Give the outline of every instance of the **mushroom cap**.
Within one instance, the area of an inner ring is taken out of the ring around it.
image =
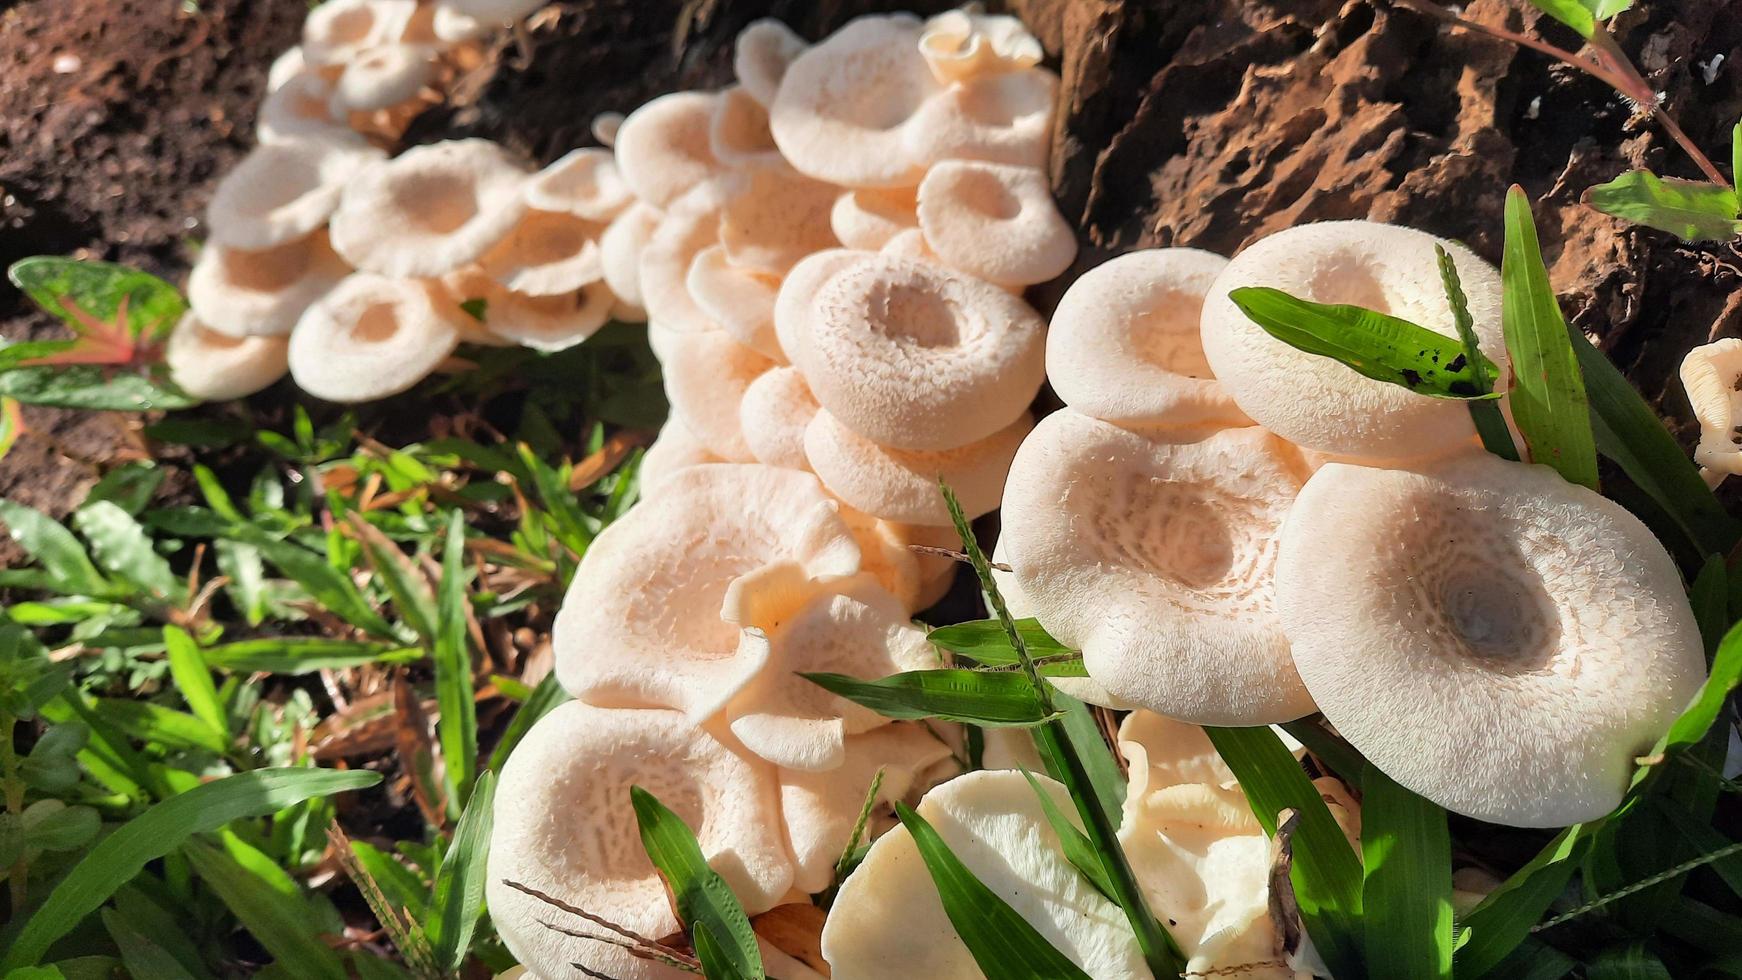
[[[787,360],[796,362],[806,341],[811,313],[817,293],[837,273],[859,261],[868,253],[845,249],[829,249],[806,257],[794,266],[782,280],[777,294],[774,315],[776,335],[780,347]]]
[[[589,125],[589,131],[593,138],[604,147],[614,147],[618,133],[626,117],[622,112],[606,111],[595,115]]]
[[[909,611],[916,612],[937,603],[954,580],[958,564],[951,558],[912,551],[912,545],[951,549],[960,546],[953,527],[908,524],[880,519],[843,505],[841,513],[861,547],[863,570],[875,578]]]
[[[804,51],[789,64],[769,110],[771,131],[780,150],[795,169],[813,178],[850,187],[909,187],[919,181],[924,166],[912,158],[903,135],[928,99],[941,90],[919,52],[920,22],[909,14],[857,17],[820,43]]]
[[[773,362],[738,342],[721,329],[699,334],[683,335],[680,342],[660,350],[665,377],[665,389],[673,416],[679,419],[715,453],[730,460],[747,461],[754,458],[741,425],[741,405],[747,390],[754,380],[775,366]]]
[[[1183,425],[1245,425],[1251,422],[1213,375],[1203,352],[1199,323],[1204,297],[1228,260],[1209,252],[1184,247],[1135,251],[1114,258],[1079,276],[1059,301],[1048,332],[1046,360],[1049,380],[1060,399],[1081,413],[1116,423]]]
[[[462,9],[457,5],[460,0],[434,0],[423,5],[431,12],[430,31],[436,39],[450,45],[457,45],[482,39],[490,33],[493,25]]]
[[[590,221],[609,222],[634,203],[633,195],[618,169],[611,151],[598,148],[583,148],[572,151],[535,174],[524,187],[528,206],[538,210],[568,213]]]
[[[585,554],[558,614],[553,633],[557,674],[564,687],[577,697],[600,704],[672,706],[699,721],[711,716],[761,670],[760,651],[741,643],[746,626],[769,630],[778,624],[735,608],[738,622],[725,619],[727,599],[741,606],[770,595],[733,584],[749,574],[759,583],[773,566],[806,583],[829,583],[858,573],[859,549],[833,503],[810,474],[759,465],[709,464],[685,468],[664,478],[659,489],[601,532]]]
[[[469,16],[485,22],[497,24],[506,24],[521,20],[547,4],[551,0],[447,0],[456,10]]]
[[[920,49],[935,77],[946,84],[968,80],[982,75],[1031,68],[1043,60],[1044,52],[1039,42],[1015,16],[982,14],[968,9],[956,9],[936,15],[926,21],[920,41]]]
[[[942,527],[952,523],[937,482],[941,479],[950,485],[970,520],[998,508],[1013,456],[1034,423],[1026,411],[1007,427],[983,439],[947,450],[902,450],[876,444],[844,425],[826,409],[820,409],[805,430],[805,450],[812,469],[834,495],[853,507],[885,520]]]
[[[1000,571],[998,566],[1009,567],[1007,536],[1001,533],[993,549],[991,574],[1011,616],[1015,619],[1033,618],[1035,613],[1013,571]],[[1092,677],[1049,677],[1048,682],[1058,691],[1087,703],[1115,710],[1129,711],[1140,707],[1112,695]],[[952,541],[945,544],[953,548],[959,542]],[[986,768],[1010,768],[988,764]],[[1038,770],[1039,766],[1029,767]]]
[[[684,469],[702,464],[728,462],[707,449],[706,445],[676,418],[668,418],[653,442],[644,453],[637,471],[641,497],[645,498],[661,489],[671,476]]]
[[[350,175],[331,225],[332,242],[339,254],[360,269],[390,276],[437,277],[474,261],[513,230],[526,210],[522,190],[528,176],[514,156],[488,140],[473,138],[416,146],[387,163]]]
[[[203,248],[190,273],[187,289],[189,303],[207,328],[239,337],[288,334],[304,311],[352,271],[332,250],[323,229],[270,249],[249,251],[211,242]]]
[[[899,233],[918,227],[916,187],[903,188],[849,190],[839,195],[831,209],[830,222],[833,233],[847,248],[873,251],[881,249]]]
[[[779,279],[732,265],[723,245],[710,245],[696,254],[689,267],[685,281],[686,290],[698,310],[740,343],[771,359],[785,361],[774,326],[774,308],[779,289]]]
[[[966,159],[1042,168],[1046,166],[1050,148],[1053,107],[1056,101],[1058,80],[1050,71],[1036,69],[979,76],[941,90],[920,108],[902,134],[907,158],[926,168],[948,159]]]
[[[1700,437],[1693,454],[1697,463],[1719,473],[1732,474],[1742,473],[1742,448],[1736,441],[1737,420],[1742,414],[1742,397],[1737,390],[1738,379],[1742,377],[1742,339],[1723,338],[1711,343],[1693,348],[1685,355],[1680,368],[1680,377],[1696,419],[1700,426]]]
[[[425,283],[356,272],[339,283],[303,314],[290,335],[289,368],[298,385],[311,394],[336,403],[369,401],[404,391],[426,376],[452,353],[459,340],[457,323],[438,308],[430,288]]]
[[[314,66],[310,65],[304,55],[301,44],[288,48],[274,59],[268,70],[266,89],[268,93],[278,89],[294,78],[314,71]]]
[[[809,468],[805,447],[805,431],[819,409],[800,372],[789,366],[773,366],[752,380],[741,396],[739,410],[742,436],[751,456],[763,464],[804,470]]]
[[[662,220],[662,212],[638,201],[613,219],[600,236],[602,269],[605,281],[620,299],[636,307],[645,307],[640,278],[640,256]]]
[[[268,91],[262,100],[256,119],[256,138],[261,145],[301,142],[336,144],[365,148],[367,143],[335,117],[331,107],[333,84],[319,73],[309,69],[292,76]]]
[[[655,207],[666,208],[699,184],[717,175],[721,168],[709,145],[710,122],[719,95],[707,92],[688,91],[672,93],[655,98],[626,116],[617,132],[614,147],[620,174],[638,199]]]
[[[765,107],[772,104],[781,81],[789,65],[809,47],[806,41],[776,18],[762,18],[751,23],[740,32],[735,43],[733,64],[735,76],[744,92]]]
[[[1327,718],[1358,750],[1395,781],[1452,811],[1514,826],[1555,827],[1600,817],[1619,805],[1635,765],[1696,693],[1706,674],[1701,639],[1674,563],[1645,525],[1616,504],[1541,467],[1470,451],[1409,472],[1330,463],[1314,474],[1302,491],[1282,535],[1277,574],[1278,609],[1302,678]]]
[[[831,185],[793,174],[769,170],[755,170],[737,175],[730,181],[728,195],[720,215],[718,236],[732,264],[769,275],[783,275],[806,256],[839,245],[830,227],[830,212],[839,190]]]
[[[774,142],[768,126],[767,109],[741,86],[730,86],[720,92],[709,123],[709,148],[715,159],[729,168],[767,168],[785,170],[790,169]]]
[[[1098,892],[1066,858],[1038,797],[1022,774],[1007,770],[970,772],[931,789],[915,808],[956,856],[983,883],[1002,898],[1053,946],[1097,980],[1146,979],[1150,974],[1122,911]],[[822,950],[837,980],[908,980],[912,978],[974,978],[982,974],[946,916],[933,881],[907,829],[897,826],[881,837],[839,890],[822,934]],[[1033,777],[1069,821],[1081,828],[1067,789],[1044,775]]]
[[[335,116],[354,111],[371,111],[391,108],[413,99],[435,77],[436,65],[431,49],[424,46],[394,43],[380,45],[359,53],[347,62],[333,89],[330,106]]]
[[[1033,613],[1052,636],[1083,653],[1086,672],[1113,696],[1175,718],[1206,724],[1242,726],[1280,722],[1304,716],[1314,708],[1290,658],[1289,644],[1275,611],[1273,575],[1280,529],[1304,477],[1292,448],[1263,429],[1252,427],[1213,432],[1165,429],[1135,432],[1065,409],[1044,419],[1017,451],[1005,489],[1002,547]]]
[[[374,172],[385,154],[372,148],[321,141],[298,140],[257,146],[218,184],[205,212],[210,241],[240,249],[262,250],[307,236],[326,223],[339,204],[344,184]]]
[[[1358,305],[1397,316],[1448,336],[1457,335],[1433,248],[1441,244],[1455,260],[1481,349],[1498,366],[1504,379],[1508,363],[1501,324],[1500,273],[1462,245],[1411,229],[1365,221],[1332,221],[1297,226],[1260,239],[1234,258],[1217,278],[1203,304],[1202,345],[1213,374],[1248,416],[1285,438],[1304,447],[1350,457],[1405,457],[1431,451],[1445,453],[1471,442],[1475,431],[1466,406],[1459,401],[1433,398],[1362,375],[1332,359],[1302,352],[1270,336],[1235,306],[1228,293],[1243,286],[1269,286],[1309,301]]]
[[[301,45],[305,61],[315,65],[348,64],[370,49],[398,41],[415,14],[418,0],[328,0],[310,10],[304,20]]]
[[[1077,255],[1076,235],[1055,207],[1046,176],[1042,169],[969,160],[945,160],[929,169],[917,192],[917,218],[928,246],[947,264],[1002,286],[1021,286],[1047,281],[1063,273]]]
[[[771,766],[747,754],[726,735],[695,726],[677,712],[651,709],[613,710],[570,701],[557,706],[531,728],[502,769],[491,832],[486,893],[491,915],[504,942],[536,976],[555,977],[570,973],[576,960],[613,977],[663,979],[676,973],[615,946],[568,936],[547,927],[544,922],[595,935],[610,935],[608,930],[563,912],[505,883],[520,883],[653,939],[680,929],[659,876],[643,848],[629,788],[641,785],[674,811],[695,834],[703,855],[752,915],[772,907],[790,886],[794,866],[782,837],[777,778]]]
[[[210,329],[191,312],[181,319],[166,342],[164,360],[172,381],[190,396],[206,400],[226,400],[244,397],[266,388],[287,372],[286,338],[276,336],[237,337]]]
[[[804,373],[818,402],[852,430],[885,446],[919,450],[948,449],[987,438],[1021,417],[1044,379],[1044,323],[1019,297],[933,262],[869,253],[828,278],[808,305],[798,349],[786,349],[789,357]]]
[[[487,274],[461,272],[445,277],[444,286],[455,296],[464,300],[479,299],[484,301],[484,328],[491,336],[539,350],[551,352],[567,349],[589,338],[608,322],[615,298],[603,282],[591,282],[579,290],[548,295],[530,295],[504,288]]]
[[[723,193],[717,181],[697,186],[676,201],[665,211],[653,233],[640,253],[638,272],[641,297],[651,319],[666,328],[681,333],[705,332],[718,328],[696,305],[686,288],[689,269],[698,253],[719,241],[720,216]]]
[[[546,297],[572,293],[603,279],[603,259],[598,239],[605,226],[567,212],[526,210],[513,228],[478,259],[478,264],[486,274],[514,292],[536,297]]]

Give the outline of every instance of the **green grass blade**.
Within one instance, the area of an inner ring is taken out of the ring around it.
[[[1094,846],[1082,832],[1060,810],[1050,794],[1046,792],[1025,767],[1021,772],[1040,802],[1046,819],[1058,838],[1064,855],[1077,870],[1108,900],[1117,903],[1115,887],[1110,880]]]
[[[434,647],[435,682],[439,712],[437,730],[445,765],[449,814],[458,818],[476,777],[478,754],[471,648],[466,608],[468,603],[464,557],[464,527],[462,511],[454,510],[449,521],[444,549],[438,600],[438,633]]]
[[[131,976],[156,980],[199,980],[180,961],[135,927],[116,910],[105,908],[101,910],[101,921],[121,954],[122,962]]]
[[[187,933],[185,922],[150,898],[139,887],[127,886],[119,890],[114,897],[113,911],[135,932],[147,937],[176,960],[182,970],[197,977],[204,978],[210,976],[198,945]]]
[[[801,673],[804,678],[841,697],[890,718],[912,720],[932,718],[991,727],[1032,727],[1057,716],[1043,704],[1028,679],[1020,673],[992,673],[953,668],[904,672],[872,681],[831,673]]]
[[[1006,636],[1002,624],[996,619],[987,619],[939,627],[928,633],[928,639],[935,645],[953,653],[965,656],[984,664],[1012,664],[1020,662]],[[1014,627],[1023,638],[1029,655],[1038,658],[1070,654],[1072,650],[1049,635],[1035,618],[1014,620]]]
[[[134,517],[113,502],[104,500],[82,506],[73,516],[73,523],[90,544],[97,561],[114,577],[133,583],[159,599],[180,607],[187,602],[184,585],[172,570],[167,560],[157,553],[145,530]]]
[[[483,905],[486,876],[485,862],[489,847],[496,778],[494,772],[485,772],[479,779],[455,829],[453,839],[440,866],[433,889],[432,909],[427,921],[427,932],[439,966],[449,972],[457,972],[465,961]]]
[[[1052,695],[1054,707],[1063,713],[1059,721],[1064,731],[1065,741],[1075,753],[1087,777],[1092,797],[1113,826],[1118,826],[1122,818],[1127,782],[1091,708],[1086,704],[1054,688]],[[1057,743],[1052,740],[1036,738],[1036,748],[1052,777],[1069,786],[1067,761],[1059,757],[1054,750]]]
[[[1091,980],[1085,972],[1051,944],[1026,920],[983,883],[952,852],[930,824],[904,803],[897,803],[897,815],[911,837],[934,882],[945,911],[957,933],[988,980],[1031,980],[1050,977],[1059,980]]]
[[[1493,392],[1496,382],[1496,366],[1482,357],[1473,320],[1454,259],[1444,247],[1436,243],[1435,249],[1444,290],[1453,314],[1455,328],[1465,356],[1470,366],[1473,381],[1478,391],[1484,393]],[[1467,406],[1483,446],[1491,453],[1513,462],[1520,458],[1497,402],[1493,400],[1471,400]]]
[[[230,737],[229,719],[207,666],[196,643],[184,630],[174,626],[166,626],[163,630],[166,653],[173,681],[187,703],[191,713],[227,739]]]
[[[386,588],[402,620],[428,645],[436,641],[439,612],[436,599],[425,577],[395,543],[358,513],[351,512],[347,519],[371,567]]]
[[[865,832],[878,802],[881,788],[887,772],[887,766],[879,766],[868,787],[860,810],[848,839],[835,865],[833,881],[836,888],[850,875],[862,858],[864,850],[869,848],[864,842]],[[832,902],[832,891],[829,897]]]
[[[310,901],[296,890],[294,883],[274,880],[284,873],[267,856],[232,836],[223,847],[197,838],[186,841],[181,849],[200,878],[210,887],[261,945],[273,955],[276,964],[292,976],[314,980],[348,980],[343,963],[336,951],[322,941],[318,916],[313,914]],[[289,883],[293,890],[287,893],[281,885]]]
[[[1596,452],[1582,371],[1542,258],[1528,198],[1520,187],[1508,192],[1503,263],[1503,326],[1515,382],[1508,396],[1515,421],[1529,449],[1532,462],[1550,465],[1570,482],[1597,488]]]
[[[211,668],[240,673],[265,672],[295,675],[313,673],[325,669],[341,669],[369,664],[391,664],[411,662],[423,658],[424,650],[376,642],[328,639],[320,637],[285,637],[241,641],[209,647],[204,650],[204,660]]]
[[[1588,39],[1595,33],[1597,22],[1592,10],[1595,0],[1527,0],[1531,5],[1575,31],[1582,37]]]
[[[1734,188],[1705,181],[1663,178],[1644,170],[1628,171],[1609,182],[1588,188],[1583,194],[1583,203],[1604,214],[1671,234],[1687,242],[1726,241],[1742,233],[1742,222],[1738,221],[1738,196]]]
[[[518,709],[493,750],[488,763],[490,769],[500,771],[513,750],[536,722],[556,706],[569,699],[568,695],[557,682],[556,675],[552,671],[532,691],[531,695]]]
[[[1588,848],[1597,828],[1593,825],[1575,825],[1562,831],[1522,868],[1506,880],[1460,923],[1471,930],[1471,939],[1455,953],[1455,967],[1458,977],[1509,976],[1498,969],[1525,939],[1555,899],[1560,896]]]
[[[98,698],[95,703],[97,712],[127,735],[150,744],[202,750],[221,755],[230,748],[230,741],[223,733],[191,714],[169,708],[154,702],[124,698]]]
[[[1362,899],[1365,955],[1369,974],[1402,980],[1443,980],[1452,976],[1453,950],[1453,923],[1451,869],[1451,842],[1444,809],[1403,788],[1369,763],[1364,775],[1361,813],[1364,872]]]
[[[744,910],[724,880],[706,862],[692,832],[677,815],[640,787],[631,787],[631,796],[644,848],[670,890],[680,918],[696,938],[705,930],[716,946],[712,952],[715,962],[729,968],[731,976],[754,980],[762,980],[765,976],[754,932]]]
[[[41,512],[22,504],[0,499],[0,522],[4,522],[11,537],[25,553],[35,559],[63,590],[69,593],[92,596],[103,594],[111,589],[110,584],[98,570],[77,538],[61,524]]]
[[[1673,980],[1673,975],[1659,958],[1647,949],[1642,941],[1622,949],[1605,951],[1592,960],[1585,968],[1585,980]]]
[[[335,570],[324,557],[290,541],[274,538],[253,525],[243,524],[227,529],[231,538],[256,547],[265,559],[304,588],[316,602],[352,625],[379,637],[398,639],[398,632],[376,612],[349,577]]]
[[[269,814],[307,799],[375,785],[382,778],[378,773],[277,767],[236,774],[206,783],[157,804],[102,839],[74,866],[27,922],[1,960],[0,971],[36,964],[51,943],[68,932],[138,873],[146,863],[177,849],[192,834],[212,831],[234,820]]]

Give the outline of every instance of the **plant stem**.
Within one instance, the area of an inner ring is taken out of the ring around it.
[[[18,773],[18,760],[13,740],[16,721],[9,713],[0,712],[0,787],[3,791],[6,811],[21,821],[26,786]],[[8,872],[8,877],[12,914],[14,918],[22,914],[27,896],[27,860],[22,851]]]

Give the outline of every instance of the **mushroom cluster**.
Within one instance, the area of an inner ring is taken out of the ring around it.
[[[1676,567],[1657,539],[1623,508],[1541,466],[1502,460],[1481,449],[1465,406],[1376,380],[1270,337],[1229,298],[1237,287],[1269,286],[1318,303],[1362,305],[1455,337],[1434,248],[1443,247],[1457,264],[1482,352],[1506,373],[1499,272],[1459,245],[1413,230],[1360,220],[1303,225],[1258,240],[1231,260],[1184,248],[1123,254],[1077,279],[1058,306],[1046,344],[1049,379],[1068,407],[1043,420],[1022,443],[1008,476],[999,549],[1021,604],[1057,639],[1082,651],[1089,678],[1072,692],[1107,706],[1144,708],[1202,725],[1269,725],[1319,711],[1374,764],[1405,786],[1463,815],[1520,826],[1559,826],[1601,816],[1620,802],[1634,764],[1692,697],[1705,673],[1701,643]],[[1723,444],[1701,460],[1721,464],[1734,402],[1719,350],[1699,380],[1724,427]]]
[[[516,344],[553,351],[583,341],[611,318],[635,318],[606,285],[600,240],[609,222],[633,203],[608,148],[578,149],[538,173],[494,143],[478,139],[445,141],[387,156],[412,116],[436,100],[457,72],[478,61],[482,37],[540,5],[528,0],[331,0],[310,12],[301,43],[275,62],[259,117],[257,147],[220,182],[206,212],[209,237],[189,277],[190,312],[174,333],[167,355],[172,376],[187,392],[207,398],[237,397],[258,390],[288,371],[306,392],[337,402],[368,401],[405,390],[448,360],[459,343]]]

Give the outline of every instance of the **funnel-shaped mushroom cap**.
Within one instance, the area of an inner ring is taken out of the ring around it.
[[[524,187],[528,205],[539,210],[568,213],[590,221],[609,222],[633,203],[633,196],[618,169],[610,151],[597,148],[583,148],[572,151],[534,175]]]
[[[728,196],[720,216],[718,235],[732,264],[769,275],[784,275],[794,264],[809,255],[839,245],[830,227],[830,212],[839,189],[821,182],[781,171],[759,170],[738,175],[730,182]]]
[[[920,22],[909,14],[858,17],[790,63],[769,111],[774,140],[793,167],[814,178],[850,187],[911,186],[919,181],[924,166],[913,159],[903,142],[910,120],[932,96],[942,91],[919,51]]]
[[[717,175],[721,168],[709,145],[710,120],[719,96],[713,93],[690,91],[661,95],[626,116],[617,133],[614,148],[620,172],[637,198],[655,207],[666,208],[697,185]]]
[[[505,236],[479,258],[479,265],[486,274],[513,292],[539,297],[571,293],[603,279],[603,260],[598,238],[604,229],[603,225],[565,212],[528,210]]]
[[[991,574],[1012,617],[1017,619],[1034,618],[1034,610],[1023,591],[1020,583],[1013,572],[999,570],[998,566],[1009,568],[1007,535],[1001,535],[993,550]],[[1115,710],[1133,710],[1139,706],[1112,695],[1092,677],[1050,677],[1049,681],[1057,690],[1087,703]],[[951,541],[947,546],[954,548],[959,542]],[[1007,766],[993,766],[989,764],[987,768],[1010,768]]]
[[[1076,279],[1059,302],[1052,319],[1047,342],[1047,376],[1059,397],[1078,412],[1115,423],[1183,425],[1246,425],[1250,421],[1214,377],[1204,355],[1199,327],[1203,299],[1228,260],[1209,252],[1184,248],[1142,250],[1115,257]]]
[[[916,187],[886,189],[861,189],[842,193],[832,206],[830,219],[832,232],[847,248],[874,251],[881,249],[898,234],[918,227]]]
[[[1313,302],[1357,305],[1394,315],[1451,337],[1457,335],[1440,276],[1434,245],[1444,246],[1457,266],[1482,351],[1506,373],[1507,356],[1501,328],[1501,284],[1498,271],[1459,244],[1411,229],[1363,221],[1335,221],[1298,226],[1260,239],[1232,260],[1205,297],[1201,324],[1203,348],[1214,375],[1247,415],[1279,435],[1304,447],[1350,457],[1399,457],[1451,451],[1471,441],[1474,431],[1466,406],[1457,401],[1432,398],[1383,381],[1368,378],[1331,359],[1302,352],[1268,335],[1228,299],[1233,288],[1267,286]]]
[[[817,292],[838,273],[864,258],[867,253],[845,249],[830,249],[807,257],[794,266],[782,280],[776,299],[774,317],[777,340],[787,360],[797,362],[810,330],[810,320]]]
[[[645,307],[639,271],[641,254],[661,222],[662,212],[638,201],[613,219],[600,237],[602,269],[606,283],[621,300],[636,307]]]
[[[480,40],[488,35],[493,25],[458,6],[464,0],[434,0],[424,5],[430,12],[429,30],[437,40],[450,45],[458,45],[467,42]]]
[[[313,65],[349,64],[370,49],[398,41],[415,14],[418,0],[329,0],[309,10],[303,26],[302,45],[305,60]]]
[[[721,616],[732,584],[745,575],[766,575],[771,565],[794,572],[801,583],[828,583],[859,572],[859,549],[832,502],[811,475],[767,466],[714,464],[686,468],[666,478],[655,496],[643,500],[599,535],[585,555],[556,620],[553,636],[558,677],[569,692],[593,702],[666,705],[681,708],[698,720],[712,715],[762,668],[753,651],[740,646],[743,627],[777,627],[756,614],[731,623]]]
[[[435,77],[436,65],[430,49],[422,46],[405,44],[385,44],[360,53],[348,63],[334,86],[331,107],[336,115],[353,111],[370,111],[391,108],[413,99]]]
[[[1701,641],[1674,563],[1648,529],[1618,505],[1550,470],[1472,451],[1412,472],[1330,463],[1313,475],[1297,501],[1282,537],[1276,582],[1279,608],[1302,677],[1329,721],[1376,766],[1403,785],[1455,812],[1508,825],[1550,827],[1599,818],[1619,804],[1638,756],[1647,752],[1696,692],[1705,675]]]
[[[780,770],[782,808],[787,826],[789,843],[796,860],[795,888],[811,893],[822,891],[832,884],[836,862],[848,843],[877,769],[886,771],[877,796],[875,817],[881,818],[892,812],[892,803],[923,787],[925,772],[950,757],[950,748],[922,725],[898,722],[846,737],[842,764],[825,771]],[[866,840],[875,835],[875,827],[867,824]]]
[[[1310,712],[1313,706],[1290,659],[1289,645],[1274,611],[1273,575],[1279,529],[1302,483],[1302,469],[1291,448],[1263,429],[1130,431],[1065,409],[1040,422],[1016,455],[1005,490],[1002,546],[1034,614],[1048,632],[1068,646],[1083,651],[1087,673],[1115,697],[1198,724],[1253,725],[1292,720]]]
[[[268,92],[262,101],[256,120],[256,136],[261,145],[291,143],[301,141],[367,147],[366,142],[337,119],[331,108],[333,86],[325,77],[311,70],[296,74]]]
[[[327,222],[338,205],[344,184],[370,174],[384,155],[381,151],[352,145],[300,140],[286,143],[256,146],[218,185],[205,213],[211,242],[243,249],[265,249],[307,236]]]
[[[983,14],[967,9],[957,9],[934,16],[926,21],[920,43],[921,52],[936,77],[943,83],[953,83],[984,75],[1032,68],[1045,57],[1040,43],[1016,17]]]
[[[352,271],[331,249],[324,231],[317,231],[308,236],[264,251],[247,251],[209,242],[203,249],[190,274],[187,291],[190,305],[207,327],[236,336],[287,335],[303,312]]]
[[[571,701],[556,707],[529,730],[502,770],[491,832],[486,893],[493,921],[509,949],[538,976],[555,977],[573,974],[573,962],[613,977],[665,980],[677,972],[639,959],[617,946],[566,935],[544,925],[550,923],[589,935],[613,935],[604,928],[561,911],[507,884],[521,884],[654,940],[680,929],[660,878],[642,846],[630,794],[632,785],[648,790],[693,829],[703,855],[751,914],[770,909],[790,886],[794,867],[782,837],[776,775],[771,767],[670,710],[611,710]]]
[[[931,167],[918,189],[917,216],[927,244],[947,264],[1002,286],[1021,286],[1047,281],[1062,273],[1076,257],[1076,236],[1055,207],[1044,171],[1038,168],[951,159]]]
[[[717,327],[696,305],[687,288],[687,277],[691,264],[703,249],[718,243],[723,192],[719,182],[710,182],[696,187],[669,207],[640,253],[638,276],[641,295],[650,319],[671,330],[682,333],[706,332]]]
[[[763,168],[790,170],[774,142],[769,128],[766,108],[740,86],[731,86],[721,91],[709,123],[709,148],[715,159],[726,168]]]
[[[1036,69],[982,76],[946,88],[925,103],[902,133],[907,156],[925,168],[947,159],[966,159],[1045,168],[1050,148],[1052,114],[1059,81],[1050,71]]]
[[[365,402],[407,390],[450,355],[459,340],[456,322],[438,309],[429,288],[423,283],[358,272],[346,278],[302,315],[290,336],[289,367],[299,386],[314,396],[337,402]]]
[[[676,418],[668,418],[654,441],[643,454],[637,473],[642,499],[659,491],[674,474],[692,466],[727,461],[709,451],[704,443]]]
[[[741,429],[745,443],[752,457],[765,464],[796,469],[809,469],[804,443],[806,429],[819,409],[801,374],[790,366],[775,366],[755,378],[744,391],[739,406]]]
[[[1724,338],[1713,343],[1693,348],[1683,359],[1680,369],[1680,377],[1700,428],[1700,437],[1694,452],[1695,461],[1708,469],[1725,474],[1742,474],[1742,446],[1738,446],[1736,433],[1742,414],[1742,394],[1737,391],[1738,380],[1742,378],[1742,339]]]
[[[665,375],[665,390],[673,413],[715,453],[731,460],[746,461],[754,458],[741,425],[741,404],[751,383],[774,366],[774,362],[737,342],[723,331],[717,330],[682,336],[679,342],[660,352]]]
[[[687,291],[698,310],[740,343],[771,359],[785,361],[774,327],[774,308],[780,284],[778,277],[757,273],[732,264],[723,245],[711,245],[697,253],[690,265],[685,282]]]
[[[243,397],[268,387],[287,371],[286,339],[274,336],[236,337],[210,329],[190,312],[178,323],[166,343],[164,361],[174,383],[189,395],[206,400],[225,400]]]
[[[771,106],[789,64],[808,48],[808,44],[781,21],[771,18],[764,18],[753,22],[741,31],[736,40],[733,63],[735,75],[742,89],[764,107]]]
[[[528,295],[506,289],[485,275],[458,273],[447,277],[445,284],[454,295],[484,301],[484,327],[492,336],[543,351],[565,350],[589,338],[608,321],[615,298],[603,282],[592,282],[577,291],[546,295]]]
[[[389,276],[428,277],[441,275],[477,260],[516,226],[527,208],[522,193],[527,177],[519,162],[504,150],[488,140],[472,138],[417,146],[383,165],[350,176],[330,230],[335,249],[356,267]]]
[[[831,275],[808,304],[797,349],[786,350],[791,359],[804,373],[818,402],[854,431],[885,446],[922,450],[948,449],[989,437],[1021,417],[1044,378],[1044,326],[1038,315],[1019,298],[985,282],[928,261],[868,254]],[[786,332],[777,307],[777,326],[785,347]]]
[[[882,519],[923,525],[944,526],[952,522],[937,483],[941,479],[950,485],[970,519],[997,509],[1013,456],[1034,423],[1025,411],[1014,423],[984,439],[947,450],[903,450],[879,445],[852,431],[826,410],[819,410],[805,431],[805,450],[812,469],[832,493],[851,506]]]
[[[507,24],[524,18],[547,4],[550,0],[447,0],[459,11],[480,20],[497,24]]]
[[[1150,974],[1122,911],[1098,892],[1067,859],[1036,794],[1022,774],[1011,771],[981,771],[964,774],[929,791],[916,808],[965,866],[1023,917],[1052,945],[1097,980],[1146,979]],[[930,875],[906,828],[896,827],[879,839],[840,890],[822,934],[822,950],[837,980],[890,980],[975,978],[983,976],[945,913]],[[1067,790],[1049,777],[1036,775],[1035,779],[1072,823],[1081,827]]]

